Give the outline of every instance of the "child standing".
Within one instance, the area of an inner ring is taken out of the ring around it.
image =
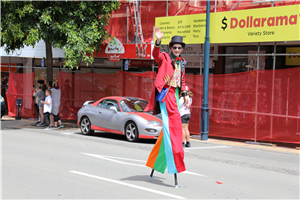
[[[188,128],[191,115],[190,109],[191,109],[192,100],[193,94],[188,87],[189,86],[185,86],[185,90],[187,91],[187,95],[189,96],[189,101],[186,105],[182,96],[179,101],[180,106],[180,110],[182,126],[182,143],[183,147],[187,147],[189,148],[191,147],[190,140],[190,135],[189,128]],[[186,144],[185,142],[186,140]]]
[[[46,127],[45,126],[44,130],[50,130],[49,123],[50,125],[50,114],[52,110],[52,100],[51,95],[52,91],[49,89],[48,88],[45,92],[46,97],[45,101],[42,101],[43,105],[44,103],[43,107],[44,119]]]

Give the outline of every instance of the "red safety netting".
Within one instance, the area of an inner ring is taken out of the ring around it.
[[[202,1],[196,0],[192,1],[188,1],[168,0],[168,10],[166,1],[148,1],[140,1],[140,13],[142,30],[144,42],[150,43],[153,38],[153,28],[155,25],[155,17],[163,17],[167,16],[167,9],[168,11],[168,16],[197,14],[206,13],[206,1]],[[133,27],[134,21],[134,14],[132,10],[131,4],[125,1],[121,1],[121,5],[119,9],[113,12],[111,18],[110,22],[107,28],[107,32],[118,38],[122,43],[130,43],[134,37],[135,33],[135,28]],[[237,5],[233,10],[241,10],[271,7],[273,2],[267,2],[259,3],[256,1],[250,0],[252,1],[226,0],[217,0],[216,12],[220,12],[229,11],[236,5]],[[275,1],[273,6],[282,6],[300,4],[300,0],[287,0],[283,1]],[[210,5],[211,13],[215,12],[215,1],[211,1]],[[127,39],[127,7],[129,8],[128,31],[128,42]]]
[[[64,72],[60,71],[58,80],[59,86],[61,89],[61,103],[60,107],[59,114],[62,119],[77,119],[77,112],[82,106],[85,101],[92,100],[98,100],[104,97],[109,96],[127,96],[138,97],[146,99],[149,99],[152,89],[155,73],[153,72],[147,72],[139,74],[133,73],[123,72],[121,71],[115,74],[100,74],[92,72],[81,74],[76,74]]]
[[[209,75],[209,100],[210,114],[209,135],[214,136],[255,140],[294,143],[300,143],[300,67],[280,70],[264,70],[222,75]],[[76,74],[61,72],[59,74],[59,84],[62,90],[62,97],[60,111],[60,115],[62,119],[77,119],[77,112],[85,101],[90,100],[97,100],[106,96],[130,96],[143,98],[149,100],[155,77],[155,72],[138,73],[130,73],[121,71],[115,74],[98,74],[93,72],[82,74]],[[194,95],[192,107],[192,114],[190,124],[190,132],[193,134],[200,134],[200,118],[202,103],[203,81],[203,77],[199,75],[186,75],[186,81]]]
[[[209,75],[209,99],[210,115],[209,134],[215,136],[253,140],[270,141],[294,143],[300,143],[300,67],[281,70],[265,70],[231,74],[221,75]],[[202,84],[203,80],[201,76],[187,75],[186,78],[187,82],[194,94],[192,109],[192,114],[190,127],[190,131],[195,134],[199,133],[200,127],[200,122],[202,91]]]
[[[7,102],[8,114],[9,116],[14,117],[16,116],[16,102],[18,98],[22,98],[22,102],[21,111],[19,115],[22,117],[29,118],[34,117],[35,112],[33,98],[33,87],[34,73],[28,73],[24,74],[14,73],[10,72],[9,75],[8,89],[6,93]]]

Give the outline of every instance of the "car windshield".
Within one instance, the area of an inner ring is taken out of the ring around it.
[[[124,113],[125,112],[143,112],[143,111],[146,107],[148,103],[147,101],[136,99],[126,99],[121,101],[120,102],[121,107]]]

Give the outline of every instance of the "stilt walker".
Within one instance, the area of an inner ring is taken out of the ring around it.
[[[179,99],[180,95],[184,96],[185,103],[188,103],[189,99],[186,91],[182,91],[181,88],[185,88],[185,66],[187,62],[182,58],[180,54],[185,46],[182,36],[173,36],[169,44],[171,51],[170,55],[164,52],[160,52],[161,39],[163,38],[163,31],[160,31],[160,27],[155,27],[155,34],[157,39],[153,51],[153,56],[155,60],[159,65],[155,83],[155,87],[154,87],[148,104],[144,111],[148,111],[153,110],[153,114],[158,114],[159,111],[162,114],[163,128],[149,156],[146,166],[152,168],[150,179],[152,179],[154,171],[155,170],[159,172],[164,173],[167,168],[169,174],[174,174],[175,182],[175,188],[178,188],[177,174],[186,170],[184,162],[184,151],[182,145],[182,131],[181,118],[179,110]]]

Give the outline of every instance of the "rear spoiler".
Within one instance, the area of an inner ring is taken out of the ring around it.
[[[83,106],[85,106],[91,103],[94,103],[96,101],[87,101],[85,102],[84,102]]]

